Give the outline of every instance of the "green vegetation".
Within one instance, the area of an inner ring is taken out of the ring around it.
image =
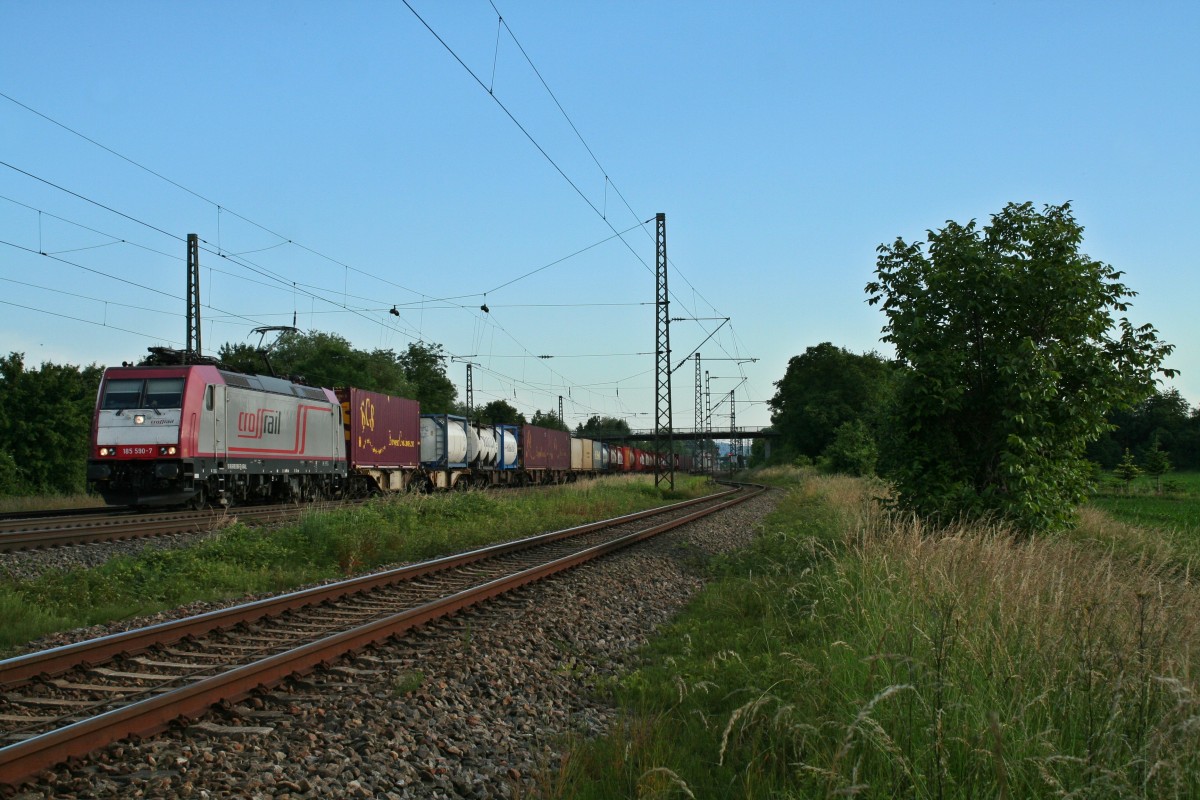
[[[935,530],[912,518],[886,514],[873,499],[882,487],[864,481],[774,468],[760,477],[764,482],[793,483],[754,546],[719,563],[710,587],[640,660],[640,667],[610,687],[625,715],[608,738],[576,744],[539,787],[546,797],[806,797],[1200,797],[1200,699],[1192,666],[1200,654],[1200,596],[1169,545],[1111,521],[1094,531],[1095,512],[1069,537],[1045,536],[1017,541],[1009,530],[984,525]]]
[[[313,386],[336,387],[352,386],[418,400],[426,413],[452,412],[456,391],[446,374],[446,356],[441,345],[421,342],[411,343],[400,355],[389,349],[377,349],[370,352],[353,348],[349,341],[339,335],[317,331],[303,332],[284,332],[270,350],[270,364],[276,374],[295,378]],[[267,369],[259,350],[247,344],[223,344],[219,350],[219,359],[227,369],[253,374],[267,374]]]
[[[84,490],[91,418],[102,369],[94,365],[83,367],[45,363],[36,369],[26,367],[22,354],[12,353],[0,360],[0,496],[76,493]]]
[[[1172,560],[1180,570],[1193,570],[1200,561],[1200,472],[1171,472],[1161,480],[1161,487],[1156,487],[1156,479],[1152,476],[1137,477],[1127,484],[1115,473],[1104,480],[1083,511],[1084,523],[1075,535],[1100,540],[1105,546],[1129,553],[1156,552],[1165,560]]]
[[[893,345],[904,371],[896,394],[888,457],[899,506],[925,516],[945,519],[1001,517],[1025,533],[1069,526],[1089,484],[1085,447],[1111,428],[1106,418],[1112,409],[1129,409],[1152,394],[1156,375],[1173,376],[1174,372],[1161,366],[1174,347],[1159,341],[1152,325],[1134,326],[1124,316],[1134,292],[1120,282],[1121,272],[1080,252],[1084,229],[1073,218],[1069,205],[1048,206],[1040,213],[1027,203],[1008,205],[982,228],[950,222],[927,235],[929,248],[902,240],[878,247],[877,280],[866,286],[872,304],[879,303],[887,319],[883,339]]]
[[[5,496],[0,492],[0,513],[9,513],[61,509],[92,508],[103,506],[103,500],[97,496],[81,492],[70,494],[25,495],[15,495]]]
[[[648,476],[605,478],[541,491],[477,492],[403,496],[377,500],[347,510],[306,513],[299,522],[268,530],[232,522],[210,540],[185,550],[146,550],[140,556],[115,559],[97,568],[49,573],[34,581],[0,583],[0,651],[8,651],[43,634],[145,614],[195,601],[222,600],[255,593],[276,592],[319,581],[351,575],[392,563],[417,561],[666,503]],[[696,497],[712,490],[701,477],[678,480],[675,493],[679,498]]]
[[[857,354],[826,342],[807,348],[803,354],[790,358],[785,375],[775,385],[778,391],[770,401],[773,426],[781,435],[772,457],[773,463],[787,463],[799,456],[813,462],[825,454],[834,461],[833,468],[840,469],[847,452],[847,441],[838,442],[840,431],[851,430],[858,442],[850,448],[859,452],[852,458],[857,468],[873,471],[875,456],[864,453],[874,450],[884,418],[882,412],[890,402],[896,371],[894,366],[875,353]]]

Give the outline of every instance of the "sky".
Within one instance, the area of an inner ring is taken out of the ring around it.
[[[769,425],[769,401],[791,358],[826,340],[855,352],[891,353],[879,340],[885,318],[865,301],[879,244],[920,239],[949,220],[985,222],[1010,202],[1069,203],[1085,231],[1083,252],[1120,270],[1137,295],[1128,315],[1177,347],[1166,365],[1181,372],[1168,384],[1200,405],[1199,225],[1200,3],[1071,2],[529,2],[473,0],[386,2],[7,2],[0,3],[5,40],[0,63],[0,353],[23,352],[27,363],[118,364],[185,341],[186,235],[199,234],[203,347],[258,342],[258,325],[289,325],[343,335],[356,348],[404,350],[412,341],[440,344],[462,400],[470,360],[477,406],[501,398],[527,414],[563,405],[571,427],[596,414],[626,418],[635,429],[654,426],[655,214],[665,213],[670,303],[674,425],[690,429],[695,413],[695,349],[710,379],[714,428],[728,427],[731,389],[738,427]]]

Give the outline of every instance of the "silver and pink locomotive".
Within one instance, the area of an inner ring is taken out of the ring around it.
[[[111,505],[153,506],[289,502],[405,491],[558,483],[609,471],[651,470],[654,458],[644,451],[571,437],[568,433],[530,425],[481,425],[450,414],[422,414],[417,401],[354,388],[332,390],[307,386],[274,377],[238,374],[207,365],[109,368],[104,374],[98,395],[87,475],[89,483]]]
[[[161,505],[302,500],[341,494],[347,477],[346,441],[343,431],[342,406],[333,392],[264,376],[250,376],[199,366],[109,368],[103,376],[94,417],[92,450],[87,473],[88,481],[112,505]]]

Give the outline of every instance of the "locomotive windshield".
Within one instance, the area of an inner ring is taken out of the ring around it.
[[[101,405],[103,410],[120,410],[144,408],[165,409],[173,409],[180,408],[184,382],[184,378],[156,378],[154,379],[118,379],[110,380],[106,383]]]

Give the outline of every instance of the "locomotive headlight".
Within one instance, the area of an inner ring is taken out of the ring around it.
[[[160,455],[175,455],[178,449],[174,446],[160,446],[159,451]]]
[[[145,421],[145,416],[140,414],[134,416],[134,423],[141,426]]]
[[[113,448],[101,447],[99,450],[99,455],[103,457],[111,455],[113,452]]]
[[[175,455],[177,452],[177,448],[174,446],[170,446],[167,448],[169,456],[170,455]]]

